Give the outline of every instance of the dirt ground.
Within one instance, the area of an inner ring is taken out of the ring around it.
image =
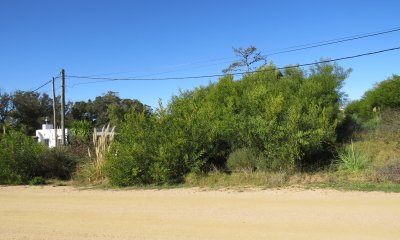
[[[294,189],[272,190],[247,190],[243,192],[230,190],[218,191],[204,191],[200,189],[144,190],[81,190],[69,187],[28,187],[24,186],[12,187],[0,187],[0,239],[68,240],[73,239],[214,239],[335,239],[400,239],[400,194],[373,192],[369,193],[359,192],[343,192],[331,190],[306,190]]]

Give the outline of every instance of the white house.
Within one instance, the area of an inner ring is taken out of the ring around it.
[[[45,123],[47,124],[42,124],[42,129],[38,130],[36,130],[36,137],[38,138],[38,142],[42,142],[43,143],[50,148],[55,147],[56,145],[55,134],[55,129],[53,129],[53,125],[51,124],[49,124]],[[57,144],[60,145],[61,145],[62,134],[62,130],[60,129],[56,129],[57,133]],[[65,129],[65,134],[66,138],[65,142],[67,142],[69,131],[68,129]]]

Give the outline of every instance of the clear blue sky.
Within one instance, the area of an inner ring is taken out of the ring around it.
[[[131,77],[162,72],[171,72],[152,76],[159,77],[219,74],[230,63],[208,62],[213,59],[234,57],[231,47],[245,47],[253,45],[263,52],[286,47],[400,27],[400,0],[367,1],[317,1],[313,0],[297,1],[219,1],[213,0],[187,1],[81,0],[0,0],[0,89],[7,92],[34,89],[58,74],[61,68],[65,69],[67,75],[93,75],[104,74],[108,77]],[[181,89],[191,89],[217,79],[207,78],[194,80],[115,82],[70,86],[87,80],[67,79],[67,101],[89,100],[110,90],[118,92],[121,98],[135,98],[150,106],[156,106],[159,97],[165,103]],[[346,81],[344,89],[351,99],[356,99],[376,83],[394,74],[400,74],[400,50],[387,53],[339,62],[340,66],[353,68],[352,74]],[[390,34],[298,52],[271,56],[270,60],[278,66],[316,61],[323,57],[336,58],[400,46],[400,31]],[[49,84],[39,91],[50,93],[51,88]]]

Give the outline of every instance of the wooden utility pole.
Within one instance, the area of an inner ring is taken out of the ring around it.
[[[62,137],[61,142],[64,147],[65,144],[65,125],[64,121],[65,115],[65,72],[63,68],[61,71],[61,125]]]
[[[53,76],[52,81],[52,90],[53,106],[53,124],[54,134],[55,142],[55,146],[57,146],[57,132],[56,115],[56,107],[55,90],[55,79]]]

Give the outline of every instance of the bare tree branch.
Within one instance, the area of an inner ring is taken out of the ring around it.
[[[238,58],[239,59],[231,64],[230,64],[228,68],[222,70],[223,74],[227,74],[232,72],[243,71],[249,72],[253,70],[252,65],[258,62],[263,61],[265,65],[266,61],[266,57],[261,54],[261,52],[256,52],[257,48],[253,46],[251,46],[245,49],[244,49],[240,47],[238,48],[233,48],[233,50],[235,54]]]

